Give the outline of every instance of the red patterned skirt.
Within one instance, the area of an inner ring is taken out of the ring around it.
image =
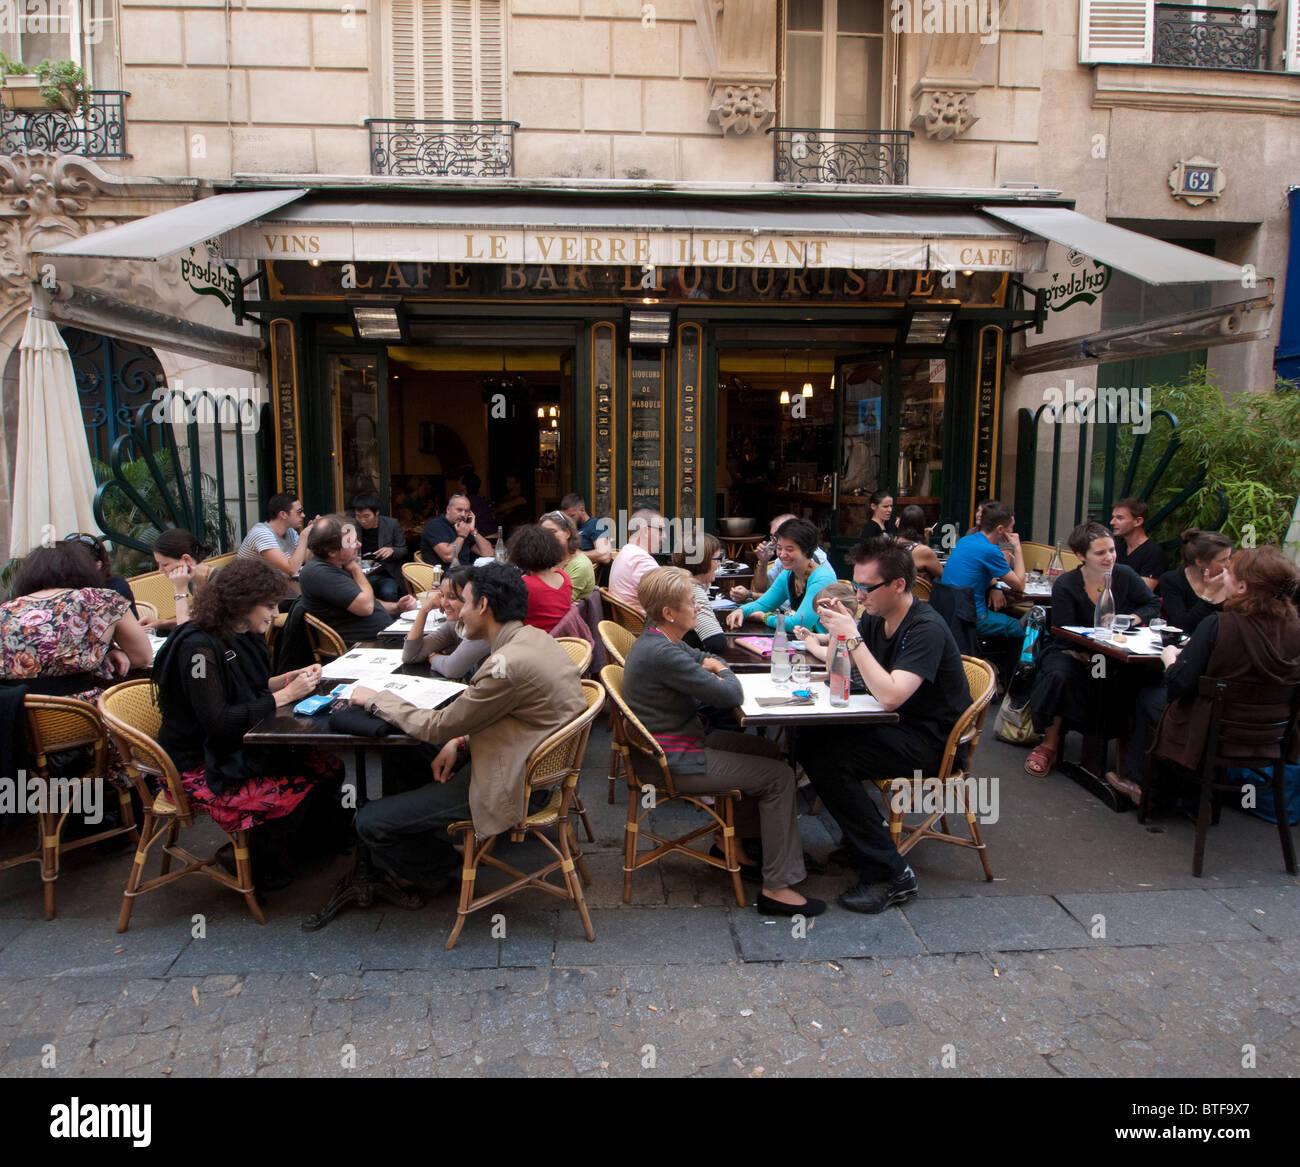
[[[315,749],[294,752],[293,765],[298,772],[291,775],[268,775],[256,777],[221,794],[213,793],[207,785],[203,767],[181,773],[181,778],[188,796],[196,808],[210,815],[217,826],[228,833],[252,829],[268,821],[288,816],[301,804],[316,783],[326,778],[337,779],[343,768],[341,760],[334,755]]]

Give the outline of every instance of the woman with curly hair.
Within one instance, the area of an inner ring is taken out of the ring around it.
[[[524,623],[550,633],[569,612],[573,603],[573,581],[559,567],[567,555],[553,534],[535,523],[517,527],[507,541],[508,560],[521,570],[528,593],[528,610]]]
[[[288,853],[294,836],[301,833],[324,843],[342,843],[348,828],[338,795],[344,768],[338,759],[315,749],[284,751],[243,746],[243,735],[265,717],[314,693],[320,678],[319,664],[272,677],[265,636],[286,588],[284,578],[261,559],[237,559],[213,578],[196,596],[191,619],[176,630],[156,656],[153,673],[163,719],[158,739],[177,766],[190,799],[225,831],[251,830],[255,882],[262,891],[285,886],[290,880]],[[276,821],[276,831],[263,829]]]
[[[107,685],[133,668],[148,668],[151,658],[149,638],[131,612],[128,601],[105,584],[103,573],[88,547],[80,541],[66,541],[34,549],[23,561],[13,584],[14,599],[0,606],[0,681],[22,683],[30,692],[79,698],[93,703]]]

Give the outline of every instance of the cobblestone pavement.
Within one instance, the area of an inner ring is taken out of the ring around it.
[[[1179,818],[1144,827],[1103,807],[1059,775],[1040,781],[1018,774],[1020,752],[994,744],[981,759],[1000,780],[1000,819],[985,828],[997,881],[985,884],[970,853],[933,844],[914,853],[922,897],[878,918],[832,909],[806,930],[738,908],[717,872],[683,860],[637,874],[632,904],[621,904],[620,807],[604,803],[604,771],[594,763],[583,777],[598,842],[586,845],[596,943],[586,943],[573,911],[532,892],[473,917],[452,953],[443,948],[455,901],[445,895],[418,911],[351,911],[315,935],[297,926],[347,866],[342,858],[323,864],[268,901],[266,927],[255,925],[236,896],[190,879],[140,899],[128,934],[114,932],[130,850],[69,855],[58,885],[58,920],[41,919],[39,882],[30,866],[0,873],[0,1075],[13,1077],[455,1075],[718,1076],[929,1075],[1278,1077],[1294,1075],[1300,1063],[1300,881],[1283,874],[1275,827],[1229,811],[1211,835],[1204,880],[1190,876],[1191,826]],[[826,822],[807,813],[800,821],[807,849],[819,856],[834,842]],[[833,898],[845,876],[834,873],[812,877],[806,890]],[[26,843],[26,827],[0,836],[4,854]],[[604,739],[594,734],[588,760],[605,760]]]

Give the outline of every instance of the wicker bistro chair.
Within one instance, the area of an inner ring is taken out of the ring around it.
[[[31,851],[0,862],[0,871],[26,862],[39,863],[44,889],[44,919],[55,919],[55,883],[58,878],[61,854],[126,833],[139,840],[129,790],[117,789],[122,825],[64,844],[60,836],[69,813],[78,806],[85,807],[84,795],[89,786],[102,784],[101,798],[107,796],[109,749],[106,729],[97,708],[85,701],[69,697],[28,694],[24,702],[28,746],[33,766],[26,778],[38,788],[46,809],[37,813],[37,846]],[[72,750],[89,750],[89,761],[80,774],[51,775],[50,754]]]
[[[313,655],[317,663],[324,664],[344,654],[349,650],[339,633],[319,619],[308,613],[303,614]]]
[[[897,783],[905,783],[914,790],[913,779],[888,779],[875,781],[889,808],[889,832],[900,854],[905,855],[925,839],[934,839],[974,850],[978,853],[987,881],[992,881],[993,877],[974,808],[965,801],[966,789],[965,782],[996,686],[996,671],[990,663],[979,658],[963,655],[962,660],[972,702],[950,730],[937,776],[921,779],[923,791],[937,783],[941,788],[941,810],[926,813],[922,822],[908,827],[903,821],[904,811],[895,809],[892,795]],[[950,831],[945,810],[950,789],[955,793],[958,805],[962,806],[970,838],[960,836]],[[966,771],[956,768],[956,754],[961,745],[968,745]]]
[[[609,620],[601,620],[598,626],[598,631],[607,654],[612,662],[620,667],[624,666],[627,654],[637,638],[637,634],[621,625]],[[608,802],[611,806],[615,800],[615,792],[617,781],[623,776],[622,757],[616,742],[611,742],[611,758],[608,779]]]
[[[125,890],[117,928],[118,933],[127,931],[135,897],[192,874],[201,874],[243,895],[257,923],[266,923],[255,897],[247,832],[241,831],[228,836],[233,842],[237,876],[232,877],[215,865],[215,856],[202,860],[176,843],[181,828],[192,826],[196,817],[174,763],[156,740],[162,721],[150,679],[125,681],[103,692],[99,702],[100,711],[144,806],[144,821]],[[161,837],[163,841],[159,876],[150,879],[143,878],[150,851]],[[146,774],[161,786],[156,795],[150,790]],[[174,872],[170,867],[174,857],[185,865]]]
[[[918,575],[914,583],[912,591],[917,600],[929,601],[931,596],[931,582],[927,579],[923,579]]]
[[[216,572],[233,562],[237,557],[237,552],[229,552],[209,557],[203,561],[212,571]]]
[[[168,621],[176,620],[175,599],[175,584],[163,571],[155,571],[127,578],[127,583],[138,606],[141,600],[154,607],[157,618]]]
[[[645,627],[645,616],[634,608],[618,599],[605,586],[598,589],[606,609],[608,619],[633,633],[633,637],[639,636]]]
[[[433,566],[421,562],[403,564],[401,570],[409,594],[415,596],[422,592],[430,590],[436,585],[442,573]]]
[[[617,665],[607,665],[600,675],[611,700],[611,725],[616,748],[620,751],[628,788],[628,807],[624,838],[624,874],[623,903],[631,902],[632,873],[676,852],[725,871],[731,875],[738,906],[747,906],[737,857],[734,821],[734,802],[741,796],[739,790],[725,790],[689,795],[676,789],[665,752],[622,699],[624,669]],[[673,801],[692,805],[709,816],[707,823],[683,836],[669,838],[649,830],[644,823],[650,813]],[[722,832],[724,858],[718,858],[689,846],[696,840],[717,830]],[[633,753],[659,768],[655,778],[640,778],[632,764]],[[659,845],[652,850],[639,855],[639,841],[643,837]],[[643,801],[651,788],[655,792],[647,807]]]
[[[138,599],[134,601],[138,619],[143,620],[147,618],[156,621],[160,618],[158,612],[157,607],[149,601]]]
[[[1228,767],[1251,769],[1262,781],[1266,772],[1271,772],[1271,786],[1285,869],[1293,877],[1297,871],[1295,849],[1289,822],[1285,776],[1286,760],[1293,756],[1295,738],[1300,729],[1300,686],[1264,685],[1205,676],[1198,680],[1198,697],[1210,702],[1206,740],[1196,772],[1199,796],[1193,857],[1193,876],[1202,877],[1206,836],[1211,822],[1219,823],[1218,793],[1228,793],[1240,800],[1243,786],[1226,782]],[[1153,750],[1148,754],[1143,779],[1138,821],[1144,822],[1149,811],[1158,754]]]
[[[491,853],[501,834],[482,839],[475,834],[472,821],[457,821],[447,829],[454,838],[460,835],[464,848],[461,890],[456,921],[444,947],[453,948],[470,914],[530,886],[570,902],[577,910],[588,942],[595,938],[582,887],[591,883],[568,816],[577,787],[591,725],[604,703],[605,692],[595,681],[581,681],[587,709],[540,744],[530,754],[523,779],[529,793],[550,788],[551,799],[543,809],[526,817],[506,832],[512,842],[522,842],[530,835],[541,841],[554,858],[543,867],[530,873],[517,870]],[[487,865],[512,877],[509,885],[476,897],[474,891],[479,866]],[[561,888],[545,877],[559,869],[565,884]],[[554,841],[544,832],[554,827]]]
[[[556,637],[556,642],[564,648],[575,665],[580,675],[585,674],[591,662],[593,647],[586,641],[578,637]],[[588,842],[594,842],[594,835],[589,816],[581,799],[580,793],[575,784],[572,805],[573,812],[582,822]]]

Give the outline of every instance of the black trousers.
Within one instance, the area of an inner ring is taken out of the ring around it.
[[[862,879],[872,881],[888,880],[902,875],[908,866],[890,838],[884,813],[864,782],[902,777],[911,779],[918,768],[923,777],[935,774],[942,757],[942,747],[919,742],[914,732],[897,725],[872,727],[849,726],[800,730],[796,754],[819,797],[840,827]]]

